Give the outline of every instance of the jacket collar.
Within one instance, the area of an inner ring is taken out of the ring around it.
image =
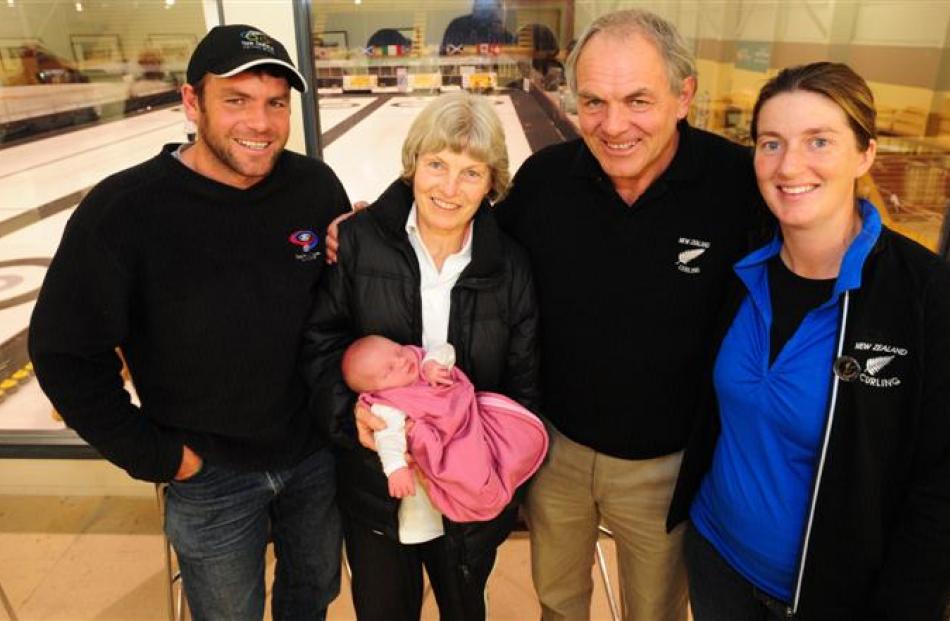
[[[460,276],[459,282],[472,286],[477,286],[483,281],[491,281],[502,276],[504,265],[504,251],[501,238],[501,232],[497,225],[489,203],[485,199],[473,218],[472,237],[472,259]],[[414,199],[411,187],[401,179],[396,179],[368,209],[369,213],[384,233],[394,241],[408,245],[409,243],[405,227]]]
[[[882,227],[881,218],[876,208],[868,201],[861,199],[858,204],[862,221],[862,229],[852,241],[844,255],[832,295],[828,303],[835,301],[845,291],[859,289],[861,285],[863,267],[868,257],[878,243]],[[748,255],[735,264],[734,270],[750,291],[755,288],[760,279],[759,275],[764,273],[764,264],[780,252],[782,245],[781,233],[777,230],[769,243]]]
[[[243,189],[228,185],[193,170],[180,159],[172,155],[184,146],[178,142],[164,145],[158,158],[159,165],[178,177],[184,187],[208,195],[212,195],[215,201],[253,202],[260,201],[263,196],[275,191],[283,191],[287,184],[287,172],[289,168],[290,153],[285,150],[280,153],[271,171],[267,176],[248,188]]]

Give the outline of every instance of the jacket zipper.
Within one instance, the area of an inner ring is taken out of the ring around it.
[[[834,417],[840,379],[835,373],[834,379],[820,458],[810,504],[805,534],[802,547],[802,555],[799,565],[794,596],[792,606],[786,607],[786,618],[792,618],[798,612],[805,565],[807,557],[810,538],[820,485],[827,454]],[[846,330],[850,297],[849,291],[845,291],[842,309],[840,331],[835,360],[842,355]]]

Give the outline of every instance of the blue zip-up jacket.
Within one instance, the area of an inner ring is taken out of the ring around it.
[[[730,565],[760,589],[784,601],[791,601],[801,542],[827,414],[833,373],[828,373],[828,361],[834,359],[841,296],[860,287],[862,267],[881,231],[881,220],[875,208],[865,201],[862,205],[862,228],[845,253],[830,297],[808,313],[771,363],[772,298],[767,265],[783,246],[780,235],[736,264],[735,271],[748,292],[718,352],[714,374],[722,428],[711,467],[691,508],[690,518],[698,531],[709,540]]]
[[[940,619],[950,591],[950,266],[919,245],[884,227],[861,271],[861,286],[841,297],[835,358],[826,362],[831,379],[828,414],[822,432],[789,613],[806,621],[881,620],[919,621]],[[711,378],[687,448],[668,519],[670,528],[687,518],[690,505],[710,465],[721,426]],[[735,278],[727,305],[723,309],[712,360],[746,293],[744,286]]]

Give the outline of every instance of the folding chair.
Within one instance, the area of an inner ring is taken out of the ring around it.
[[[164,545],[165,561],[167,580],[167,591],[166,608],[169,621],[184,621],[190,617],[182,583],[181,576],[173,550],[164,530],[165,510],[165,494],[168,483],[157,483],[156,488],[156,496],[162,524],[162,536]]]
[[[598,538],[595,547],[596,560],[599,568],[610,610],[613,621],[620,621],[622,618],[621,608],[617,603],[615,595],[610,581],[606,558],[603,548]],[[599,525],[599,532],[613,539],[613,533],[604,525]]]

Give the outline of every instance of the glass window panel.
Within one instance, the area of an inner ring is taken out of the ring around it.
[[[694,124],[747,144],[752,104],[761,85],[783,67],[824,59],[847,62],[867,79],[877,99],[880,148],[877,161],[861,187],[882,210],[891,226],[936,250],[950,196],[950,4],[888,0],[795,3],[683,0],[659,3],[606,0],[322,0],[312,5],[315,73],[325,158],[339,173],[353,199],[372,200],[399,172],[399,148],[411,120],[432,96],[462,87],[492,96],[505,123],[513,171],[531,153],[552,142],[577,136],[573,97],[564,83],[564,62],[573,41],[594,18],[614,9],[641,7],[657,11],[678,27],[698,60],[699,88],[688,118]],[[191,49],[206,30],[206,3],[196,0],[0,0],[0,255],[0,262],[52,256],[65,220],[81,193],[105,176],[150,156],[161,143],[185,139],[177,93]],[[18,355],[4,354],[2,380],[26,365],[23,350],[11,340],[25,329],[31,301],[0,308],[0,342]],[[0,283],[13,300],[43,274],[43,265],[13,264],[0,273]],[[8,390],[0,408],[1,417],[16,393]]]
[[[801,3],[679,0],[661,3],[617,0],[330,0],[314,4],[314,32],[327,32],[329,43],[315,50],[322,116],[331,122],[323,126],[331,144],[347,129],[332,130],[342,110],[353,110],[352,124],[358,134],[362,117],[355,106],[335,99],[415,96],[464,87],[510,98],[514,108],[528,117],[540,105],[560,140],[574,137],[574,101],[564,82],[563,65],[572,41],[598,16],[615,9],[642,8],[655,11],[675,24],[696,56],[700,84],[690,112],[691,123],[748,144],[751,110],[761,85],[783,67],[825,59],[847,63],[866,78],[877,100],[880,149],[876,164],[860,187],[880,206],[889,225],[935,250],[950,195],[950,46],[950,4],[888,0]],[[391,127],[386,139],[398,144],[405,132],[409,117]],[[380,150],[371,159],[391,172]],[[528,79],[533,97],[517,96]],[[358,106],[365,114],[374,109]]]
[[[164,142],[186,141],[186,128],[178,94],[192,49],[206,31],[205,8],[201,0],[0,0],[0,450],[13,444],[52,444],[61,452],[72,450],[58,445],[64,428],[32,376],[25,345],[28,320],[47,265],[56,249],[66,221],[83,194],[105,177],[153,156]]]

